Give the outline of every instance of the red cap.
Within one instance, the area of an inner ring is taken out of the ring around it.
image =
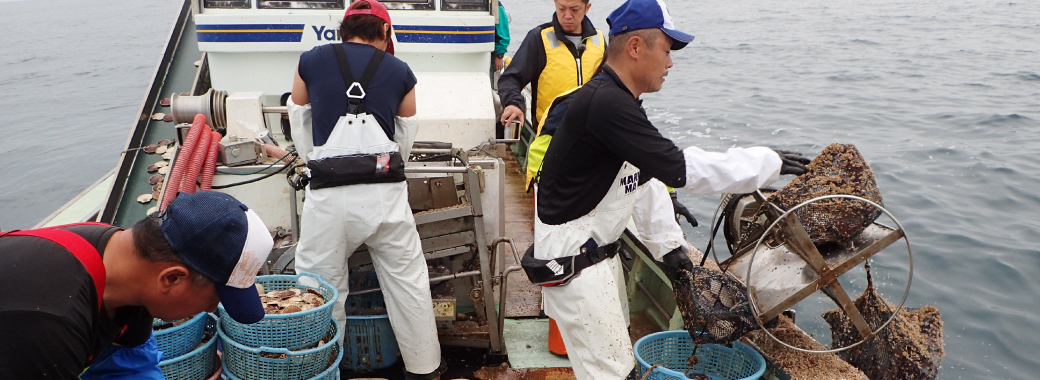
[[[375,16],[383,20],[390,26],[391,32],[393,28],[390,16],[386,7],[377,0],[357,0],[354,2],[364,2],[370,5],[371,9],[348,9],[344,15],[344,19],[352,15],[362,15],[362,14]],[[392,55],[394,54],[393,37],[388,38],[386,51]]]

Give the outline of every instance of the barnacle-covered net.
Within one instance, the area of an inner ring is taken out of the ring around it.
[[[695,266],[693,271],[680,270],[678,277],[673,284],[676,302],[684,321],[684,326],[698,344],[712,343],[727,344],[738,339],[750,331],[759,328],[747,297],[746,289],[743,284],[720,270],[708,267]],[[706,334],[697,334],[702,331]]]
[[[872,169],[854,146],[850,144],[831,144],[818,154],[808,166],[810,172],[800,175],[768,198],[767,201],[787,210],[801,203],[817,197],[829,195],[852,195],[861,197],[883,206],[880,192],[877,186]],[[801,223],[815,245],[820,246],[829,243],[835,243],[843,245],[866,228],[881,214],[881,210],[858,200],[838,198],[818,201],[805,206],[795,212]]]
[[[858,346],[837,353],[841,358],[859,369],[871,379],[906,379],[910,380],[933,379],[937,376],[941,360],[944,354],[941,317],[938,309],[932,305],[913,310],[903,307],[888,326]],[[869,284],[865,292],[853,302],[872,329],[876,329],[892,316],[896,308],[882,298],[872,284]],[[824,312],[823,317],[830,326],[832,333],[832,348],[844,347],[857,342],[862,338],[847,316],[840,310],[836,309]]]

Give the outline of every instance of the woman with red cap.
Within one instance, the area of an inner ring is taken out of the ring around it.
[[[310,178],[301,219],[301,236],[295,259],[296,271],[316,273],[336,286],[344,298],[348,293],[348,258],[362,243],[368,248],[382,289],[388,314],[398,341],[408,379],[437,379],[444,370],[433,312],[427,267],[408,200],[404,166],[416,129],[415,77],[408,65],[394,56],[391,21],[385,6],[374,0],[358,0],[349,5],[339,31],[343,43],[319,46],[301,55],[289,105],[291,127],[297,149],[307,159]],[[338,301],[332,313],[342,326],[345,322],[343,303]]]

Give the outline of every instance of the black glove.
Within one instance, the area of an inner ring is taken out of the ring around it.
[[[676,192],[671,192],[670,196],[677,223],[680,219],[680,217],[685,217],[692,227],[697,227],[698,223],[693,214],[682,204],[677,200],[677,196]]]
[[[689,271],[693,271],[694,265],[688,255],[684,252],[682,248],[679,247],[667,253],[661,258],[664,265],[663,270],[670,280],[674,282],[678,277],[680,268]]]
[[[804,174],[809,171],[807,165],[812,161],[798,152],[782,150],[774,150],[778,155],[782,161],[782,166],[780,172],[781,175],[785,175],[789,174],[798,175]]]

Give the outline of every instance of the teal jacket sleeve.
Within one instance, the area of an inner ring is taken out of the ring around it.
[[[505,54],[510,42],[510,37],[508,19],[504,6],[499,3],[498,14],[499,21],[496,26],[496,33],[494,54]]]
[[[163,354],[158,351],[156,340],[153,335],[144,343],[135,347],[124,347],[116,345],[109,346],[99,358],[80,376],[80,380],[129,380],[133,379],[154,380],[162,380],[166,379],[158,366]]]

